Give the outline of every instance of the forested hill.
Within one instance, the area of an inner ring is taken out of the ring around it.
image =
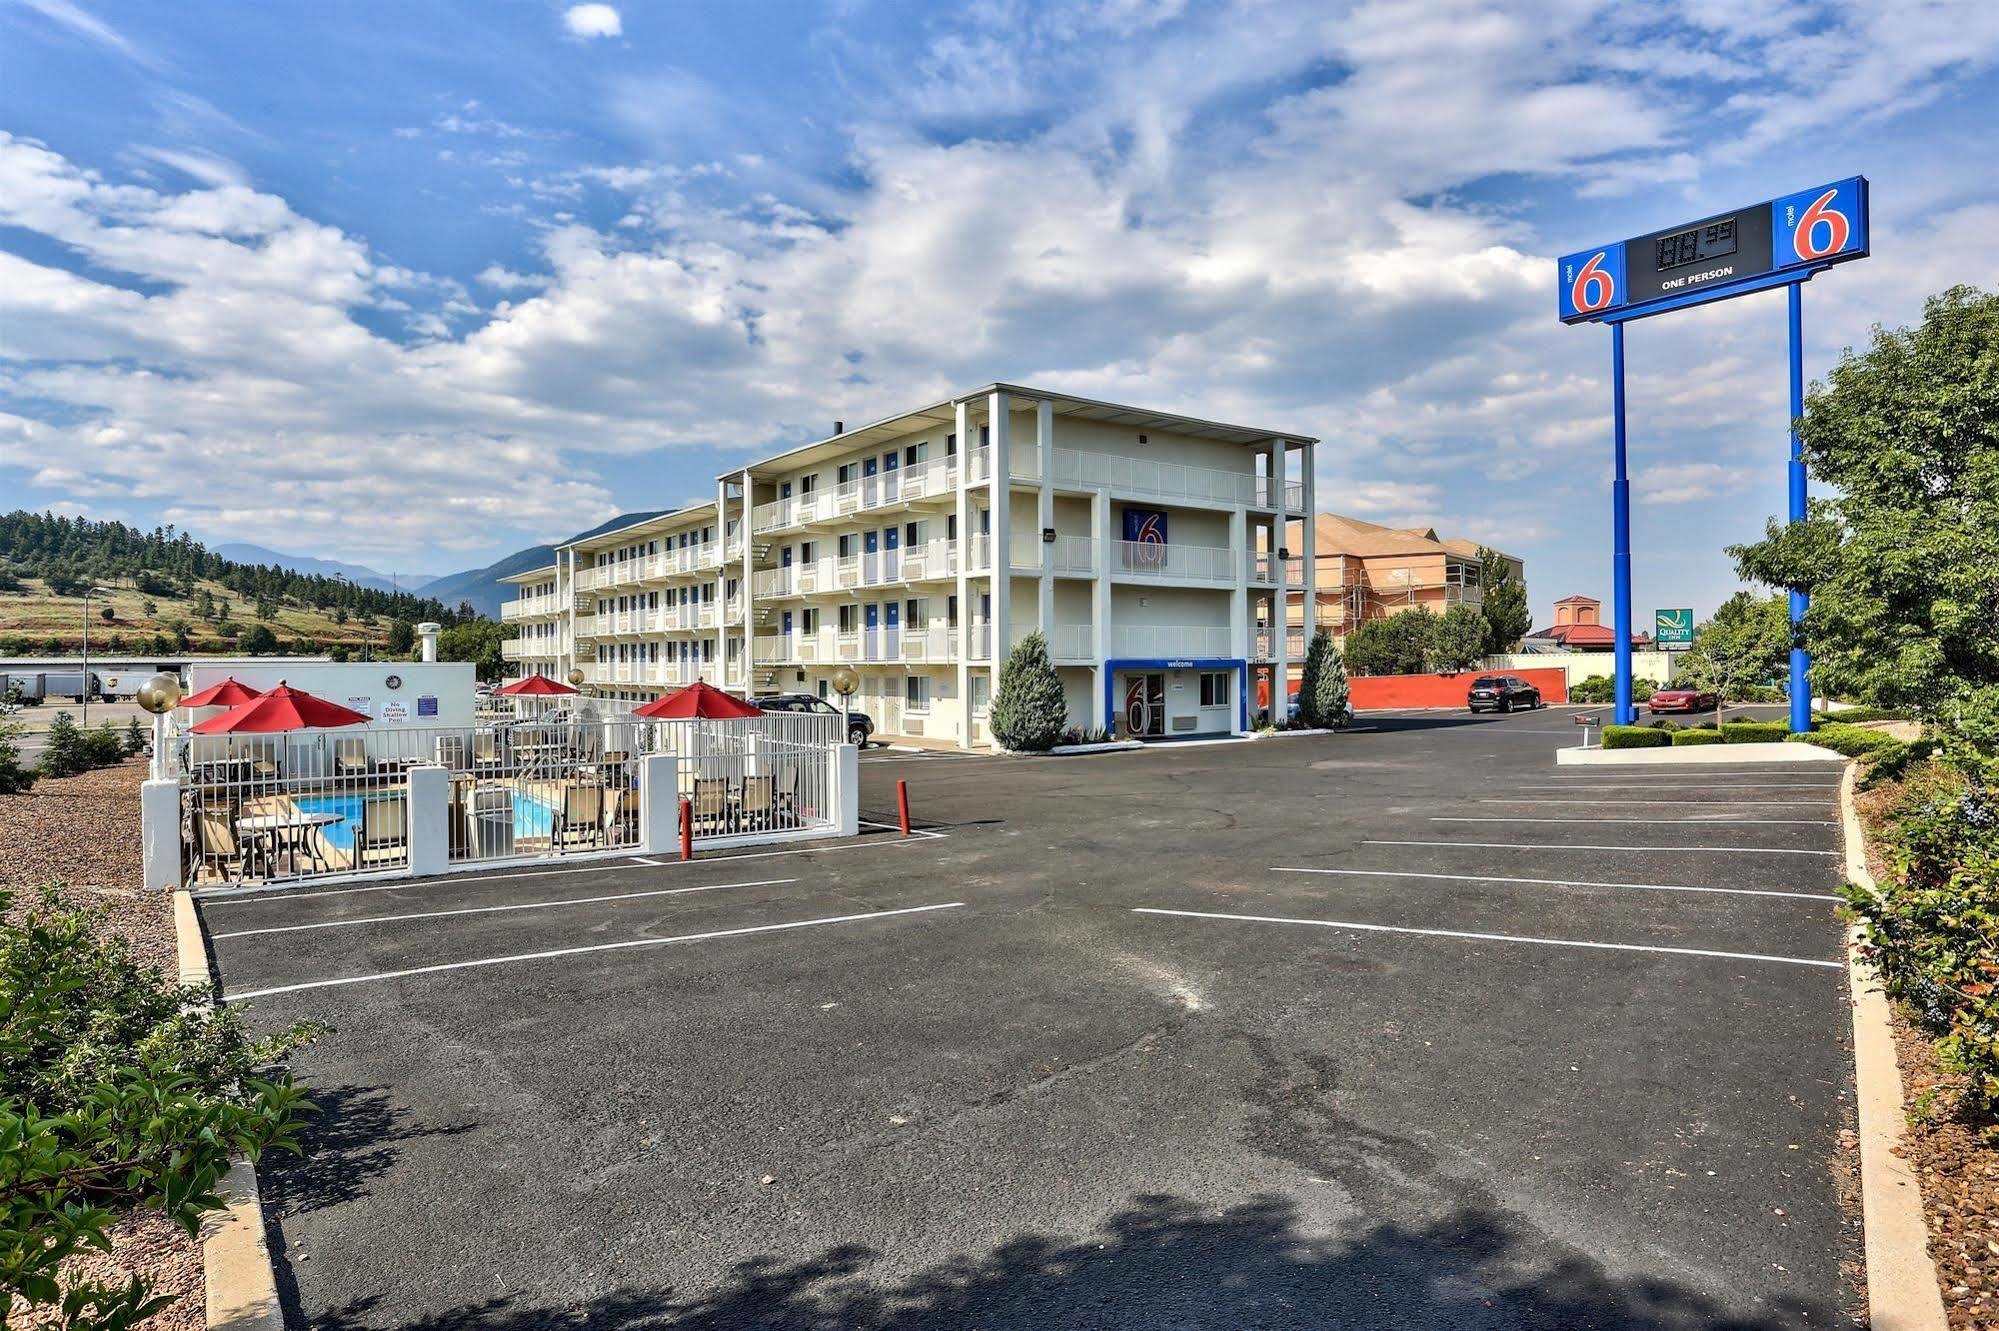
[[[75,595],[87,586],[126,587],[151,597],[190,598],[200,583],[217,584],[250,604],[287,605],[324,612],[345,611],[342,619],[434,620],[447,625],[478,618],[477,612],[463,603],[448,608],[437,600],[368,587],[329,576],[296,572],[274,565],[245,564],[226,559],[171,525],[146,531],[121,523],[17,510],[0,516],[0,591],[19,591],[24,578],[39,579],[57,598]]]

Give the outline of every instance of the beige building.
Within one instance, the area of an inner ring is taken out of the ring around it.
[[[565,677],[575,667],[592,695],[637,703],[699,678],[739,693],[828,692],[834,670],[851,666],[862,681],[852,705],[872,715],[881,736],[988,746],[988,707],[1008,650],[1030,631],[1042,630],[1065,688],[1071,725],[1160,738],[1246,730],[1259,683],[1289,673],[1291,643],[1262,631],[1288,596],[1287,576],[1316,577],[1309,532],[1297,549],[1277,537],[1311,510],[1314,439],[999,383],[823,438],[718,478],[716,500],[562,546],[553,565],[510,578],[520,591],[502,614],[519,632],[504,650],[523,669]]]

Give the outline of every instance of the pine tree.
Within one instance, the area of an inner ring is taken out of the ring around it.
[[[52,718],[38,766],[40,775],[47,777],[66,777],[89,770],[91,765],[84,735],[68,711],[62,709]]]
[[[1348,702],[1349,690],[1344,663],[1328,630],[1320,628],[1308,648],[1300,692],[1300,713],[1305,723],[1316,728],[1337,727],[1343,723]]]
[[[38,774],[34,769],[22,762],[17,738],[24,728],[16,722],[0,722],[0,794],[20,793],[28,790],[34,785]]]
[[[1068,724],[1063,685],[1051,662],[1045,637],[1038,631],[1029,634],[1013,648],[1004,667],[990,711],[991,730],[1004,748],[1021,752],[1041,752],[1056,745]]]

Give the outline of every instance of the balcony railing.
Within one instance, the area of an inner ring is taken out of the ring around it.
[[[1233,655],[1228,627],[1213,625],[1120,625],[1113,628],[1111,636],[1112,655],[1116,657],[1155,659],[1196,658],[1225,658]]]
[[[1120,541],[1115,544],[1111,573],[1114,577],[1230,583],[1236,581],[1239,562],[1236,553],[1228,548],[1181,544]]]
[[[950,494],[958,485],[958,458],[946,457],[853,478],[827,489],[783,498],[754,507],[752,517],[754,530],[759,533],[784,529],[887,506]]]
[[[501,607],[501,622],[506,623],[527,619],[558,614],[564,607],[561,598],[551,593],[505,601]]]
[[[561,654],[561,640],[556,637],[535,637],[531,638],[516,638],[503,640],[501,651],[504,660],[528,660],[553,659]]]
[[[580,664],[586,683],[596,685],[638,685],[663,687],[687,685],[701,678],[719,686],[724,681],[721,663],[715,661],[605,662],[589,661]]]

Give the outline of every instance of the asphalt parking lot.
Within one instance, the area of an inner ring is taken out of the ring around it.
[[[907,840],[878,825],[851,843],[682,864],[633,862],[203,903],[226,994],[263,1026],[314,1018],[336,1029],[296,1060],[324,1111],[302,1157],[261,1169],[288,1316],[295,1327],[1088,1328],[1751,1328],[1837,1325],[1855,1305],[1840,1270],[1858,1239],[1834,1185],[1838,1131],[1850,1121],[1849,1013],[1832,890],[1838,881],[1836,767],[1605,771],[1553,765],[1577,728],[1551,711],[1371,718],[1359,733],[1037,761],[873,751],[862,759],[865,801],[883,823],[903,779],[924,834]]]

